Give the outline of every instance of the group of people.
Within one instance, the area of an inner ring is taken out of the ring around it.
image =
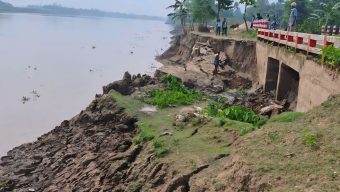
[[[294,31],[294,29],[297,23],[297,18],[298,12],[296,6],[297,8],[297,4],[294,1],[291,5],[291,11],[288,23],[287,31]],[[218,17],[216,25],[216,35],[223,35],[227,36],[227,21],[225,17],[222,22]],[[216,52],[214,56],[214,60],[213,63],[215,68],[214,69],[213,73],[214,75],[218,73],[218,71],[219,67],[223,67],[219,64],[221,63],[220,58],[220,53],[218,52]],[[272,22],[272,18],[271,20],[269,13],[267,16],[267,21],[269,22],[268,27],[268,29],[277,29],[275,28],[279,25],[278,24],[275,17],[274,17]],[[253,19],[253,20],[251,24],[251,28],[253,28],[253,22],[257,20],[261,20],[264,19],[261,15],[260,13],[257,13],[256,17],[254,14]]]
[[[223,37],[223,35],[227,36],[227,21],[225,17],[222,22],[218,17],[216,25],[216,35],[220,35],[218,36],[222,35]]]

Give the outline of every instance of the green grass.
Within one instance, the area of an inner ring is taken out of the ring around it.
[[[237,146],[239,158],[243,160],[252,171],[255,177],[262,182],[271,183],[272,188],[271,191],[303,191],[307,189],[311,191],[340,191],[340,168],[339,164],[340,154],[340,147],[339,143],[340,135],[340,95],[326,102],[322,105],[305,114],[299,113],[285,113],[275,117],[260,129],[246,136],[239,141],[239,146]]]
[[[283,122],[289,123],[287,122],[292,122],[304,116],[304,113],[298,112],[285,112],[273,117],[268,121],[271,122],[280,122],[285,123]]]
[[[137,123],[140,129],[140,133],[132,140],[136,144],[142,144],[153,148],[154,154],[158,157],[158,161],[171,164],[173,169],[186,174],[188,171],[192,171],[193,166],[189,163],[193,161],[203,163],[211,162],[217,155],[229,153],[231,149],[224,144],[229,143],[235,139],[223,129],[216,127],[213,121],[204,122],[198,119],[193,119],[191,121],[174,126],[173,123],[175,115],[183,108],[181,106],[169,108],[159,108],[157,112],[150,114],[146,114],[139,111],[139,109],[143,107],[144,103],[130,96],[123,96],[114,91],[110,93],[113,99],[117,101],[119,105],[125,108],[128,114],[132,115],[138,118],[139,121]],[[160,135],[166,131],[174,135],[160,137]],[[199,133],[191,137],[191,135],[197,127],[199,129]]]
[[[257,35],[257,32],[254,30],[248,30],[250,31],[246,31],[242,33],[242,38],[249,39],[256,39]]]

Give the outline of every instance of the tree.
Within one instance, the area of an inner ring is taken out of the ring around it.
[[[241,10],[239,6],[239,3],[237,2],[234,3],[233,12],[233,16],[237,19],[242,19],[242,15]]]
[[[168,14],[168,15],[171,19],[175,21],[176,20],[180,20],[181,25],[183,28],[185,24],[185,20],[188,15],[189,12],[187,6],[186,1],[188,0],[175,0],[175,2],[174,4],[169,6],[168,9],[172,9],[175,11],[172,13]]]
[[[214,6],[214,0],[192,0],[190,4],[190,10],[192,18],[197,22],[198,22],[202,25],[207,25],[208,20],[215,18],[216,14],[213,8]]]
[[[221,18],[220,17],[220,11],[223,10],[227,10],[233,8],[232,3],[233,5],[233,0],[216,0],[217,6],[217,19]]]
[[[310,15],[312,16],[308,18],[312,20],[317,20],[318,25],[319,29],[323,23],[324,26],[326,26],[329,24],[329,20],[333,17],[337,17],[335,16],[340,12],[338,12],[340,9],[340,2],[334,1],[326,3],[322,2],[320,3],[321,9],[317,9]]]
[[[245,8],[243,16],[243,20],[244,20],[246,27],[247,32],[249,29],[248,30],[248,25],[246,19],[247,7],[250,6],[254,6],[256,4],[256,0],[240,0],[240,3],[243,4],[244,4]]]

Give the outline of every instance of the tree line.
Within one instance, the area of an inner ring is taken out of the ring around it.
[[[340,0],[281,0],[271,3],[267,0],[241,0],[237,1],[231,0],[174,0],[174,4],[167,7],[173,11],[168,15],[172,20],[177,21],[183,26],[187,25],[188,23],[193,24],[198,24],[202,28],[207,27],[208,24],[214,24],[218,18],[225,17],[229,19],[229,24],[234,23],[245,23],[248,31],[247,21],[251,21],[256,14],[259,13],[265,18],[269,17],[271,21],[276,20],[279,24],[281,29],[286,29],[289,18],[291,9],[290,5],[296,1],[298,12],[297,27],[297,31],[302,32],[320,34],[322,26],[333,25],[340,26]],[[243,5],[243,9],[239,8],[241,3]]]

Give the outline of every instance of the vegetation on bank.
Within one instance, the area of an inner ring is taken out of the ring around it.
[[[242,154],[241,159],[245,159],[246,163],[253,172],[255,177],[264,179],[263,182],[270,183],[270,191],[302,191],[306,190],[313,191],[340,191],[340,165],[339,167],[340,151],[339,139],[340,133],[340,96],[336,96],[323,104],[322,106],[316,108],[305,114],[293,112],[284,113],[273,118],[264,126],[259,130],[242,138],[237,147],[244,149],[238,154]]]
[[[324,61],[329,64],[333,67],[336,68],[340,68],[340,48],[337,48],[333,46],[327,46],[322,49],[322,56]]]
[[[175,115],[188,106],[178,105],[171,107],[160,108],[157,112],[146,114],[138,110],[146,104],[133,96],[123,96],[115,92],[111,92],[112,97],[125,108],[127,112],[138,117],[139,121],[140,133],[132,140],[136,144],[142,144],[153,149],[158,161],[171,164],[171,169],[184,173],[194,170],[201,163],[212,163],[219,155],[227,156],[232,149],[241,150],[239,154],[252,171],[254,177],[264,178],[263,182],[273,184],[268,186],[271,190],[288,191],[295,189],[299,191],[309,188],[318,191],[322,189],[330,191],[339,191],[338,179],[340,172],[337,159],[340,159],[340,149],[338,143],[340,132],[339,112],[340,104],[340,96],[327,101],[320,107],[315,109],[308,113],[286,112],[272,118],[268,121],[251,110],[236,106],[224,108],[225,98],[217,101],[203,101],[197,105],[205,107],[202,113],[212,117],[202,118],[194,118],[184,122],[174,123]],[[171,81],[163,81],[168,89],[174,85]],[[235,138],[235,133],[239,132],[238,141],[233,145]],[[171,135],[163,135],[164,132],[171,133]],[[256,128],[263,124],[260,130]]]
[[[268,118],[264,116],[258,115],[253,111],[250,109],[245,108],[240,106],[233,106],[225,108],[224,109],[224,105],[226,101],[226,99],[221,98],[217,101],[213,101],[209,102],[208,106],[204,109],[204,113],[210,117],[214,117],[219,119],[219,125],[223,127],[226,123],[228,125],[229,120],[232,120],[240,122],[247,123],[247,125],[246,126],[242,126],[239,131],[241,136],[242,135],[246,135],[246,134],[259,128],[265,124],[267,122]]]
[[[149,100],[149,103],[157,106],[163,108],[175,105],[188,105],[193,104],[202,100],[203,98],[203,94],[193,89],[189,89],[184,86],[177,78],[171,75],[164,75],[161,79],[161,80],[164,85],[164,89],[154,89],[149,92],[149,98],[150,96],[151,100]]]

